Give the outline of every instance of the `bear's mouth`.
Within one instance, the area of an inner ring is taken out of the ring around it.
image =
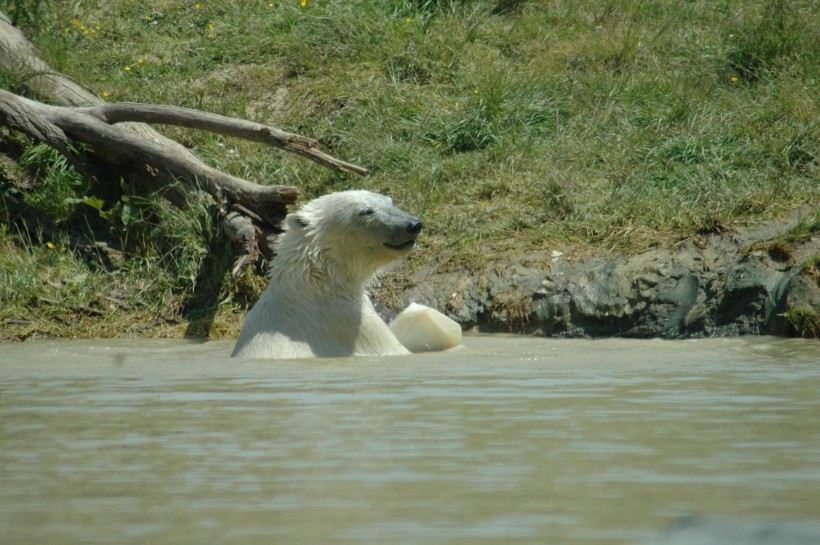
[[[407,250],[411,249],[415,244],[415,239],[411,239],[401,244],[392,244],[385,242],[383,245],[394,250],[400,251]]]

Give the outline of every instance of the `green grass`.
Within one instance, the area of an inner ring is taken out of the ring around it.
[[[803,308],[788,311],[782,314],[796,335],[805,338],[820,338],[820,316],[815,310]]]
[[[115,2],[0,2],[19,22],[50,64],[111,100],[175,104],[258,121],[317,138],[329,153],[373,169],[367,178],[336,174],[296,157],[287,157],[255,144],[169,127],[160,130],[194,149],[213,166],[259,182],[297,185],[306,199],[334,190],[358,186],[387,193],[426,223],[423,241],[407,268],[445,261],[456,267],[481,268],[494,259],[552,249],[587,253],[636,252],[745,222],[769,218],[820,199],[820,26],[820,9],[814,1],[633,2],[400,0],[373,2],[364,0],[290,1],[218,1],[122,0]],[[127,266],[118,280],[127,291],[129,282],[156,277],[158,291],[138,296],[156,313],[170,297],[189,309],[203,292],[212,293],[209,305],[229,315],[248,306],[260,284],[250,277],[233,287],[218,274],[231,252],[216,231],[213,214],[202,204],[194,220],[108,179],[109,188],[91,187],[49,159],[27,167],[41,172],[46,189],[30,192],[27,200],[63,224],[125,245]],[[45,250],[22,243],[12,230],[5,231],[0,271],[16,259],[40,260]],[[8,309],[36,303],[5,290],[1,320],[14,317]],[[4,85],[19,90],[19,83],[3,76]],[[40,271],[31,290],[44,289]]]

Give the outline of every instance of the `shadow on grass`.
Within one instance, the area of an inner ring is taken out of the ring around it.
[[[207,255],[200,265],[197,275],[196,288],[190,298],[185,302],[182,313],[188,324],[184,336],[194,340],[199,339],[204,341],[210,338],[213,330],[217,313],[219,309],[220,297],[224,293],[225,282],[233,263],[230,245],[223,242],[214,242]]]

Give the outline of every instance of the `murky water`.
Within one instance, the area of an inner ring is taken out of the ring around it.
[[[0,542],[12,544],[122,543],[453,544],[640,544],[679,515],[696,514],[754,520],[820,521],[820,343],[768,338],[684,341],[590,341],[467,336],[464,348],[450,353],[386,359],[336,359],[290,362],[229,360],[231,344],[178,341],[78,341],[0,346]]]

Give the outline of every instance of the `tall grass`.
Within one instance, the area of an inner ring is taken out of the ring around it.
[[[20,22],[51,64],[112,100],[177,104],[260,121],[317,138],[331,153],[373,169],[368,179],[335,174],[313,164],[247,143],[180,129],[162,129],[225,171],[261,182],[299,185],[305,199],[333,190],[359,186],[391,194],[400,205],[420,215],[428,228],[410,267],[440,260],[479,268],[491,260],[555,247],[586,252],[639,251],[705,232],[772,217],[798,206],[820,202],[820,29],[820,7],[812,0],[705,2],[412,0],[234,1],[123,0],[43,4]],[[184,300],[203,288],[201,272],[220,251],[230,255],[214,224],[179,216],[142,201],[115,182],[102,210],[119,207],[104,229],[100,221],[89,223],[99,236],[124,236],[140,271],[176,279],[166,289]],[[58,193],[42,192],[30,201],[51,215],[75,216]],[[209,279],[210,289],[220,289],[222,305],[233,310],[239,303],[227,283]],[[102,188],[84,188],[74,174],[65,172],[65,183],[86,197],[104,194]],[[123,213],[133,220],[126,230]]]

